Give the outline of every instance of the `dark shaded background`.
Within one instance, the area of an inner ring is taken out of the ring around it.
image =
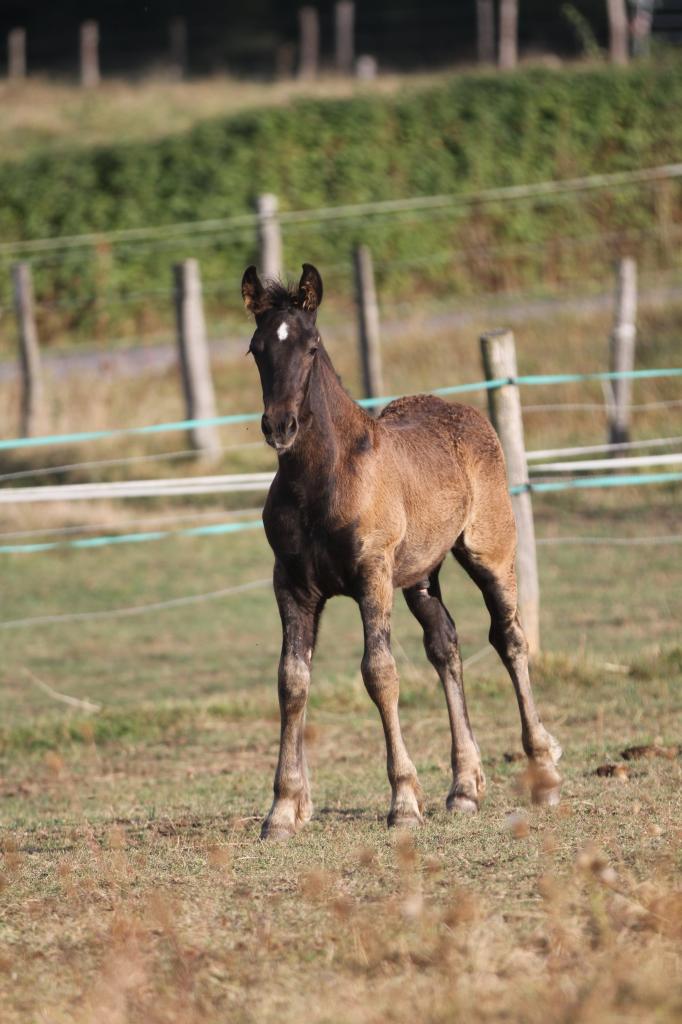
[[[187,21],[189,73],[202,74],[220,71],[268,77],[275,72],[278,47],[296,45],[298,1],[292,0],[225,0],[219,4],[212,0],[72,0],[10,0],[0,6],[0,35],[17,25],[27,29],[29,70],[71,75],[76,73],[78,52],[78,26],[84,19],[96,18],[100,25],[102,71],[106,74],[147,72],[167,60],[169,19],[182,15]],[[356,6],[356,54],[369,53],[377,57],[383,69],[413,69],[444,65],[475,58],[475,0],[385,0],[357,1]],[[577,55],[582,47],[565,13],[563,0],[520,0],[519,36],[522,51],[547,51],[564,56]],[[607,45],[606,0],[573,0],[571,5],[586,18],[600,46]],[[320,0],[322,58],[330,63],[333,45],[333,0]],[[682,0],[665,0],[674,6]]]

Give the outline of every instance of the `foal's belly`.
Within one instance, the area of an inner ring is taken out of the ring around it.
[[[278,560],[284,567],[293,584],[305,591],[314,591],[327,598],[337,595],[357,597],[367,575],[373,573],[378,562],[386,558],[391,569],[393,587],[406,588],[424,580],[445,558],[464,528],[470,502],[465,488],[440,487],[418,496],[397,492],[387,498],[382,509],[371,508],[350,522],[344,524],[306,515],[292,504],[268,500],[263,517],[268,539]]]
[[[394,562],[393,583],[396,588],[410,587],[427,578],[430,574],[444,559],[453,546],[461,530],[458,524],[450,522],[443,530],[435,530],[427,537],[411,538],[409,532],[401,544],[396,549]]]
[[[407,588],[428,579],[432,571],[441,564],[457,538],[453,537],[451,542],[432,545],[428,548],[419,552],[409,550],[396,556],[393,575],[393,584],[395,588]]]
[[[432,494],[430,503],[423,508],[412,503],[405,523],[404,536],[395,549],[393,582],[395,587],[405,588],[422,581],[442,562],[452,548],[465,526],[468,512],[469,502],[465,493],[455,494],[449,490]]]

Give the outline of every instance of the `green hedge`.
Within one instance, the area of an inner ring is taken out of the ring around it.
[[[255,198],[262,191],[275,191],[284,210],[470,190],[654,165],[682,158],[682,63],[670,61],[627,69],[528,70],[513,74],[474,74],[455,77],[441,86],[389,96],[367,95],[344,101],[309,101],[206,122],[185,134],[152,142],[46,154],[18,163],[0,164],[0,240],[7,241],[225,217],[253,210]],[[652,232],[660,221],[681,220],[682,192],[676,185],[664,191],[642,187],[579,195],[552,201],[497,204],[464,210],[288,228],[285,234],[285,261],[293,270],[304,260],[316,262],[343,283],[352,243],[363,240],[372,246],[386,290],[403,288],[407,278],[448,293],[540,283],[561,275],[593,275],[594,269],[581,246],[545,249],[546,243],[608,231]],[[56,306],[40,313],[47,325],[68,320],[72,329],[113,331],[116,321],[138,327],[154,320],[154,308],[169,286],[171,261],[189,255],[199,256],[209,295],[237,287],[239,272],[258,255],[252,229],[216,238],[193,237],[159,246],[129,244],[60,253],[34,260],[40,297]],[[0,302],[7,299],[7,273],[1,267]],[[488,246],[504,247],[491,258]]]

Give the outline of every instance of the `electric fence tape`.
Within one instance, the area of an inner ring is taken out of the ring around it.
[[[186,430],[204,426],[225,426],[258,421],[263,417],[261,413],[242,413],[199,419],[192,419],[127,428],[122,428],[0,440],[0,450],[5,450],[63,444],[72,444],[117,437],[149,435],[172,431]],[[668,368],[613,372],[599,372],[583,374],[523,375],[512,378],[501,378],[433,389],[427,393],[440,396],[486,391],[512,385],[530,386],[592,381],[597,382],[621,379],[649,379],[682,376],[682,368]],[[357,403],[363,407],[383,406],[401,396],[393,395],[361,399]]]

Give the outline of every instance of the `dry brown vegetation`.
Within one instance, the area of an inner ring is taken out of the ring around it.
[[[392,93],[409,82],[410,88],[433,84],[446,76],[442,74],[402,75],[382,75],[380,79],[367,83],[331,76],[312,83],[289,80],[274,84],[242,81],[224,75],[188,82],[174,82],[160,77],[150,77],[140,84],[120,80],[106,81],[95,91],[83,90],[80,86],[33,77],[25,83],[0,82],[0,149],[4,159],[22,158],[30,151],[75,144],[86,146],[125,140],[150,139],[184,131],[207,118],[226,115],[255,107],[286,104],[300,98],[343,98],[362,93]]]

